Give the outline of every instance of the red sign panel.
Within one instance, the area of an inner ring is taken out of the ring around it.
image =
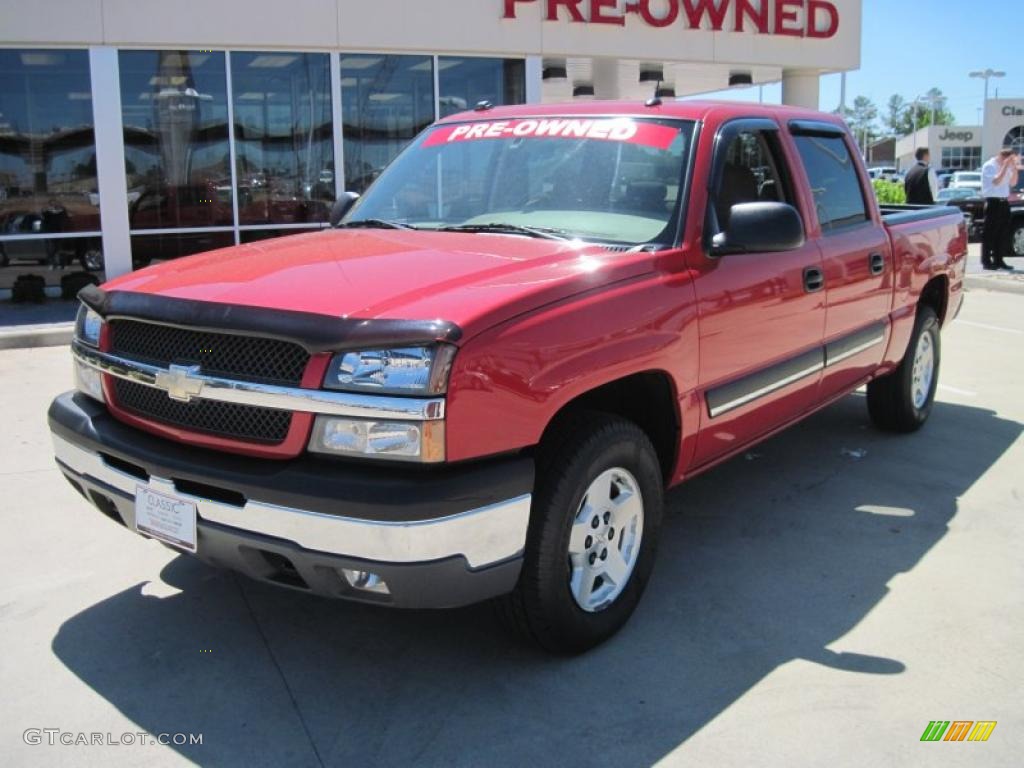
[[[546,22],[565,19],[572,23],[586,23],[625,26],[627,16],[635,16],[649,26],[661,28],[680,23],[690,29],[707,29],[715,31],[754,32],[764,34],[825,39],[834,37],[839,28],[840,16],[835,4],[826,0],[627,0],[622,4],[617,0],[504,0],[504,19],[515,19],[520,5],[538,5],[543,9]]]
[[[535,119],[499,120],[442,126],[434,129],[424,142],[425,147],[436,146],[449,143],[492,139],[529,138],[589,139],[637,144],[667,150],[678,135],[678,129],[664,125],[620,119],[539,118]]]

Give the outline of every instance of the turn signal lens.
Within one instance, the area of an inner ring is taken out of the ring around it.
[[[99,371],[76,360],[74,362],[74,381],[77,389],[87,395],[101,402],[105,402],[102,385],[102,376]]]

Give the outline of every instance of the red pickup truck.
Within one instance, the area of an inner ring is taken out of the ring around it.
[[[147,268],[84,291],[73,348],[77,390],[57,398],[48,411],[58,464],[73,486],[108,518],[210,563],[307,592],[400,607],[453,607],[495,597],[507,621],[552,651],[580,652],[611,636],[633,613],[653,568],[665,491],[866,384],[869,415],[882,429],[909,432],[926,422],[940,371],[940,330],[961,308],[967,239],[962,214],[954,208],[880,211],[853,141],[838,118],[809,111],[735,104],[648,102],[479,108],[444,120],[421,134],[362,197],[340,200],[327,231],[216,251]]]

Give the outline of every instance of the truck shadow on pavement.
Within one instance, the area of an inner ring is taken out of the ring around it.
[[[862,395],[855,395],[669,495],[659,561],[645,598],[629,625],[614,640],[580,658],[552,658],[508,639],[486,605],[451,612],[398,612],[323,599],[256,583],[180,556],[167,565],[154,585],[141,584],[97,603],[63,623],[52,649],[69,670],[146,732],[203,733],[203,744],[173,747],[200,765],[488,765],[495,764],[648,766],[676,748],[780,665],[800,658],[850,674],[899,675],[913,660],[828,650],[885,598],[891,578],[914,567],[944,535],[960,498],[1017,439],[1023,427],[982,409],[938,402],[927,428],[907,438],[882,434],[868,426]]]

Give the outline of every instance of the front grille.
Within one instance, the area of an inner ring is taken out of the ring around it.
[[[121,379],[114,379],[114,392],[117,405],[126,412],[144,419],[171,426],[243,441],[271,444],[281,443],[287,436],[292,420],[292,413],[288,411],[198,399],[186,403],[173,400],[162,390]]]
[[[110,322],[109,352],[133,360],[163,367],[173,364],[199,365],[203,374],[247,381],[290,386],[299,386],[311,355],[298,344],[286,341],[180,328],[133,320],[117,319]]]

